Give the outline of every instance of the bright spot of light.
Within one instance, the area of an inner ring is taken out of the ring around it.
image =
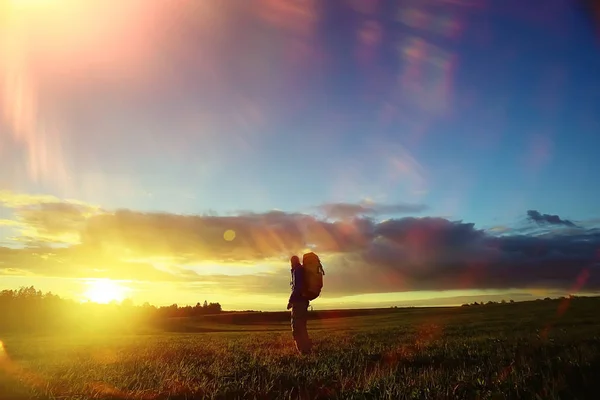
[[[108,279],[104,280],[96,280],[88,282],[89,288],[84,292],[83,296],[84,300],[88,300],[96,303],[105,304],[115,301],[120,302],[124,300],[129,289],[122,286],[111,280]]]
[[[225,241],[232,241],[234,240],[236,235],[234,230],[229,230],[225,231],[223,236]]]

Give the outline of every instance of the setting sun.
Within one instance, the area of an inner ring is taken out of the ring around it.
[[[119,302],[125,299],[128,289],[111,280],[99,280],[88,282],[89,287],[83,295],[83,299],[97,303],[106,304],[115,301]]]

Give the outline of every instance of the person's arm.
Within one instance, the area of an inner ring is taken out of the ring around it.
[[[289,303],[302,300],[303,280],[303,272],[304,272],[302,268],[297,268],[293,270],[292,288],[292,292],[289,299]]]

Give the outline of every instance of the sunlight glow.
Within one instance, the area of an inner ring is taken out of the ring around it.
[[[43,88],[60,87],[66,89],[76,86],[80,77],[101,72],[107,79],[124,80],[143,79],[145,71],[151,69],[152,47],[148,43],[152,42],[151,30],[153,18],[160,6],[160,2],[153,2],[152,6],[141,0],[129,0],[125,2],[107,2],[99,0],[10,0],[0,2],[0,104],[4,105],[0,111],[0,124],[6,124],[7,128],[0,132],[0,148],[4,140],[15,142],[23,151],[28,174],[36,182],[47,181],[64,188],[71,188],[73,184],[64,153],[63,145],[67,134],[60,114],[48,104],[44,96]]]
[[[129,289],[124,287],[113,281],[109,280],[97,280],[88,282],[89,288],[83,295],[84,300],[88,300],[96,303],[105,304],[115,301],[120,302],[124,300]]]

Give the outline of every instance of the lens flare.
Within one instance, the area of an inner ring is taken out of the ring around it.
[[[35,183],[50,184],[60,189],[71,190],[74,183],[70,174],[66,143],[70,142],[70,132],[64,120],[63,100],[77,91],[86,76],[103,76],[109,81],[124,81],[135,82],[146,79],[155,65],[151,58],[158,57],[153,51],[154,32],[152,26],[162,9],[163,1],[149,2],[134,0],[123,2],[107,2],[95,0],[11,0],[0,2],[0,128],[0,149],[4,155],[9,150],[15,153],[15,158],[24,160],[24,165],[15,164],[16,173],[26,166],[28,177]]]

